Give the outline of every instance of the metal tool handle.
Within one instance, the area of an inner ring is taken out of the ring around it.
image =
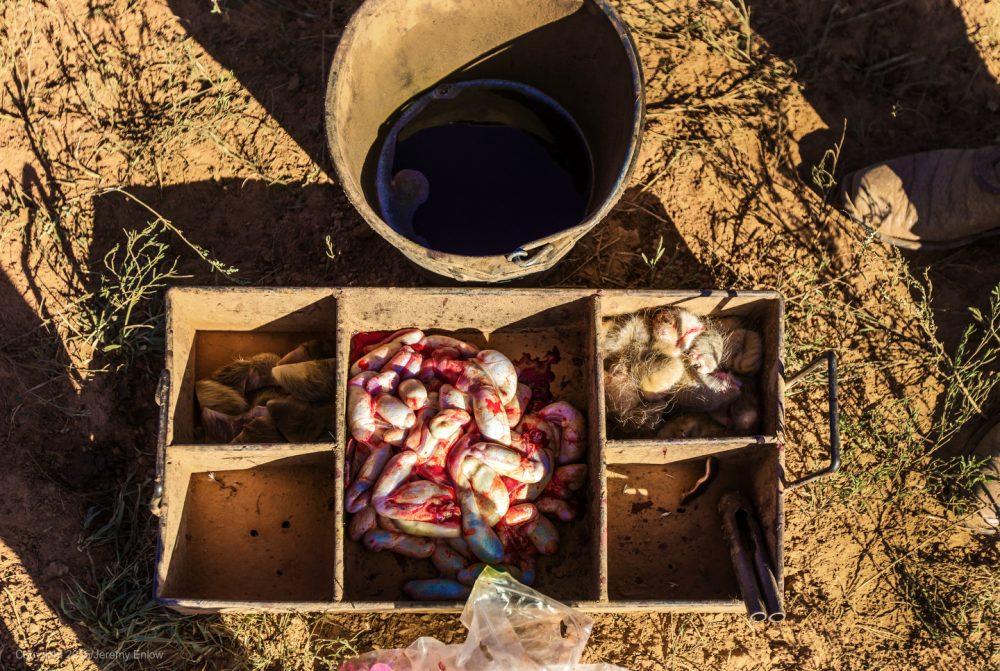
[[[841,449],[839,425],[838,391],[836,357],[833,351],[829,350],[818,357],[806,367],[785,382],[786,390],[820,367],[825,361],[827,365],[828,387],[828,416],[830,435],[829,453],[830,461],[826,467],[808,474],[784,485],[787,492],[817,479],[831,475],[839,470],[841,465]]]
[[[523,268],[531,267],[548,260],[552,255],[555,249],[552,243],[545,243],[532,249],[519,248],[507,255],[507,260]]]
[[[159,517],[163,493],[163,482],[165,466],[165,457],[169,411],[170,385],[170,375],[169,370],[165,369],[160,373],[155,399],[159,407],[158,426],[155,461],[155,469],[153,493],[150,502],[150,510],[155,515]]]

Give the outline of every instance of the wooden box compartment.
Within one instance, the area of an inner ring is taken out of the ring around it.
[[[161,594],[164,599],[245,603],[290,601],[322,603],[333,600],[335,525],[333,450],[306,446],[274,445],[265,448],[219,446],[207,451],[203,446],[175,446],[166,461],[166,481],[170,484],[169,501],[179,515],[169,518],[175,528],[166,531],[175,541],[171,548]]]
[[[359,333],[416,326],[430,333],[447,333],[504,351],[510,357],[555,355],[553,396],[568,400],[587,415],[588,476],[583,513],[573,524],[557,523],[561,538],[559,555],[540,558],[536,588],[584,610],[733,611],[742,610],[714,506],[726,483],[740,488],[757,505],[780,577],[782,530],[782,454],[778,446],[782,422],[782,316],[780,295],[770,292],[607,291],[582,289],[176,288],[168,291],[167,350],[156,502],[160,521],[155,597],[181,612],[319,610],[456,612],[463,604],[413,602],[401,593],[404,580],[432,576],[431,563],[367,551],[348,539],[342,501],[347,407],[343,393],[338,396],[332,442],[309,445],[195,445],[193,382],[233,355],[290,347],[319,334],[336,339],[338,390],[346,389],[351,338]],[[701,314],[751,314],[765,325],[767,349],[763,385],[765,412],[762,435],[701,440],[607,439],[599,321],[608,316],[665,304],[679,304]],[[720,480],[684,513],[676,512],[684,479],[703,467],[706,455],[719,455]]]
[[[723,492],[737,490],[753,502],[762,521],[769,553],[775,559],[776,577],[780,585],[782,507],[779,493],[780,452],[776,445],[766,444],[716,454],[718,474],[704,493],[686,504],[682,497],[705,472],[705,457],[655,464],[656,456],[647,454],[647,461],[609,462],[607,466],[608,504],[608,543],[616,560],[608,564],[608,591],[611,602],[640,605],[650,602],[697,603],[707,609],[729,609],[741,599],[727,544],[723,535],[718,504]]]
[[[593,368],[593,322],[592,302],[584,294],[558,291],[532,292],[530,301],[518,292],[476,290],[454,291],[374,290],[367,292],[348,292],[341,299],[343,317],[337,335],[343,351],[349,351],[351,339],[362,331],[393,331],[413,325],[427,332],[453,335],[483,348],[488,347],[502,351],[514,362],[523,356],[550,357],[554,379],[550,386],[556,398],[566,400],[592,418],[597,414]],[[563,601],[598,600],[600,518],[598,497],[588,496],[583,516],[570,523],[559,523],[560,549],[557,555],[540,558],[538,576],[535,587]],[[391,608],[393,603],[406,600],[401,587],[409,579],[437,576],[428,560],[409,560],[388,552],[372,553],[342,534],[343,578],[343,599],[361,608]],[[588,492],[597,492],[600,486],[597,462],[591,461]],[[595,458],[601,453],[591,429],[587,456]],[[348,360],[340,360],[341,388],[346,388]]]
[[[197,414],[194,390],[195,382],[208,376],[212,371],[236,357],[268,352],[283,355],[305,340],[320,337],[332,337],[337,327],[336,296],[329,289],[181,289],[167,291],[167,340],[166,367],[170,374],[170,389],[166,430],[167,445],[193,444],[196,439]]]
[[[782,296],[773,292],[703,292],[696,294],[681,292],[647,291],[605,292],[600,301],[602,323],[608,323],[617,317],[650,308],[673,306],[683,308],[699,316],[724,317],[738,317],[761,334],[763,341],[763,365],[759,376],[762,418],[759,435],[716,438],[671,439],[670,444],[692,445],[707,442],[706,450],[714,451],[723,447],[742,444],[775,442],[781,429],[784,387],[782,379],[784,306]],[[613,446],[628,447],[663,442],[651,437],[625,437],[618,434],[613,422],[609,421],[606,430]],[[603,341],[599,349],[604,350]]]

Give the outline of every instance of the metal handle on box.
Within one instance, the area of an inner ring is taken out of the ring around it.
[[[163,492],[163,480],[164,474],[169,408],[170,376],[169,371],[165,369],[160,374],[155,397],[156,402],[159,407],[158,426],[156,449],[154,486],[150,504],[151,512],[155,515],[159,516]]]
[[[799,478],[785,485],[786,492],[795,489],[818,479],[831,475],[839,470],[841,463],[841,449],[839,425],[838,390],[836,356],[832,349],[819,356],[805,368],[786,381],[786,389],[792,387],[803,378],[822,366],[825,360],[827,365],[828,387],[828,415],[830,435],[829,453],[830,461],[826,467]]]

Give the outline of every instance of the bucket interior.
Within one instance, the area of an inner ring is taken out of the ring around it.
[[[379,160],[388,136],[411,105],[442,86],[475,80],[499,80],[525,86],[550,98],[580,132],[578,139],[549,107],[506,90],[500,102],[466,92],[431,106],[411,121],[394,148],[398,150],[389,177],[417,164],[436,171],[428,183],[423,224],[443,227],[422,235],[392,221],[392,228],[427,249],[470,256],[505,255],[524,243],[557,234],[585,221],[619,193],[637,147],[636,133],[641,112],[641,77],[631,43],[604,3],[593,0],[485,0],[479,3],[450,0],[370,0],[359,9],[339,45],[328,96],[328,130],[335,163],[348,195],[370,222],[396,218],[378,201]]]
[[[377,184],[380,214],[395,231],[430,249],[469,256],[503,255],[536,239],[552,235],[580,223],[588,215],[593,188],[593,166],[588,143],[576,123],[558,103],[537,90],[515,82],[495,80],[474,80],[438,87],[407,108],[393,126],[380,151]]]

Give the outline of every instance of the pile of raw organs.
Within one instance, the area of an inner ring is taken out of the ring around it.
[[[606,401],[609,414],[626,435],[647,435],[655,431],[659,438],[688,438],[733,435],[751,435],[758,430],[760,414],[759,374],[763,360],[763,343],[761,335],[748,321],[737,317],[714,318],[700,317],[683,308],[664,307],[640,311],[604,322],[604,357]]]
[[[559,535],[549,516],[566,522],[578,515],[576,493],[586,481],[584,417],[566,401],[552,401],[519,380],[520,372],[504,354],[443,335],[427,335],[417,329],[404,329],[364,348],[351,366],[347,397],[349,440],[345,508],[351,515],[349,535],[374,551],[389,550],[411,558],[430,558],[441,578],[409,581],[403,589],[416,600],[451,600],[464,598],[486,564],[500,567],[527,584],[533,581],[537,557],[558,551]]]

